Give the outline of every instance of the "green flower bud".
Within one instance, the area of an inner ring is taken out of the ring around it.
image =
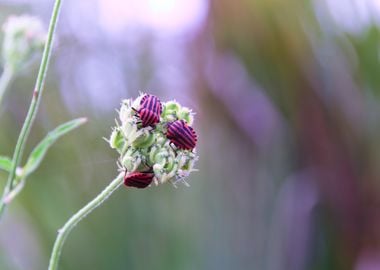
[[[147,148],[151,146],[154,142],[155,141],[155,137],[154,134],[145,129],[133,142],[132,145],[137,148]]]
[[[178,119],[182,119],[186,121],[188,125],[192,126],[194,118],[193,115],[192,111],[188,108],[186,107],[182,107],[180,111],[179,111],[177,115],[178,115]]]
[[[165,171],[169,173],[170,172],[174,170],[174,167],[176,163],[174,158],[171,156],[169,156],[166,161],[166,163],[164,167]]]
[[[168,143],[168,142],[167,138],[161,135],[162,136],[158,136],[157,139],[157,145],[160,145],[161,147],[165,145],[164,144]]]
[[[124,145],[124,138],[121,131],[117,128],[115,128],[112,132],[109,141],[109,145],[110,143],[111,148],[116,149],[120,152],[122,149]]]
[[[173,181],[173,178],[175,181],[176,172],[177,174],[178,165],[176,164],[175,163],[172,170],[168,172],[163,174],[159,180],[162,183],[164,183],[168,181]]]
[[[154,164],[152,168],[153,168],[153,172],[154,172],[157,179],[157,180],[161,179],[164,172],[163,169],[163,165],[159,164]],[[162,182],[160,181],[159,181],[160,183]]]
[[[162,164],[160,165],[165,166],[168,156],[168,153],[164,151],[160,151],[155,157],[155,163],[158,164]]]
[[[122,155],[121,164],[128,170],[126,171],[132,172],[136,171],[139,167],[142,161],[142,159],[141,155],[136,149],[130,148],[129,148],[124,155],[123,157]]]
[[[192,171],[193,169],[194,163],[195,165],[195,160],[193,159],[187,159],[185,163],[181,166],[180,167],[181,170],[186,171]]]
[[[158,153],[160,151],[160,147],[156,145],[154,145],[150,148],[149,159],[150,163],[153,164],[155,163],[155,157]]]
[[[163,104],[163,110],[161,116],[164,120],[165,121],[170,122],[174,121],[178,119],[178,115],[177,115],[181,108],[180,104],[178,102],[174,101],[170,101]]]
[[[131,146],[135,141],[138,138],[142,135],[143,135],[143,131],[138,129],[137,125],[134,123],[129,121],[122,123],[121,131],[122,129],[123,133],[126,143],[126,145]]]
[[[179,111],[181,107],[181,105],[177,102],[173,100],[174,101],[169,101],[164,104],[164,106],[163,113],[168,112],[170,113],[175,112],[175,113]]]

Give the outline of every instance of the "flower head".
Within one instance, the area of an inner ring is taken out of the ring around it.
[[[145,126],[141,120],[141,114],[139,114],[141,108],[146,109],[154,108],[154,106],[148,106],[145,100],[148,95],[143,93],[135,100],[127,99],[122,101],[119,113],[119,121],[116,121],[116,127],[113,128],[109,141],[110,146],[119,153],[118,163],[121,170],[126,170],[125,184],[139,188],[144,188],[151,182],[159,184],[170,182],[174,185],[181,182],[187,185],[186,179],[194,169],[194,164],[198,157],[195,150],[196,135],[191,126],[193,123],[193,113],[190,109],[181,106],[178,102],[171,101],[158,104],[162,109],[152,109],[152,116],[148,113],[148,117],[159,117],[159,121],[153,125],[149,126]],[[191,147],[178,147],[178,143],[189,138],[181,138],[181,131],[168,133],[168,129],[172,124],[179,121],[191,130],[195,137],[194,145]]]
[[[23,15],[19,16],[10,16],[3,25],[2,29],[4,34],[4,38],[2,50],[2,56],[4,64],[16,71],[20,70],[24,64],[26,64],[38,53],[42,52],[46,39],[46,33],[40,20],[35,17],[27,15]]]

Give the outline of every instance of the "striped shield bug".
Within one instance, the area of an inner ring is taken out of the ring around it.
[[[140,119],[142,124],[142,127],[152,126],[153,127],[160,121],[160,117],[162,110],[162,105],[160,101],[156,96],[147,94],[142,97],[142,98],[140,102],[140,106],[139,110],[134,109],[132,108]]]
[[[161,115],[162,111],[162,105],[158,97],[157,97],[153,95],[148,94],[144,95],[140,102],[140,108],[144,108],[154,112],[155,113],[159,116]]]
[[[127,170],[124,177],[124,185],[131,187],[135,187],[141,189],[145,188],[150,185],[153,180],[154,174],[155,173],[149,172],[137,172],[127,173]]]
[[[159,115],[152,111],[148,109],[144,108],[140,108],[136,113],[137,113],[141,121],[142,125],[142,127],[152,126],[154,127],[158,122],[159,124],[160,119]]]
[[[192,150],[196,145],[197,140],[197,136],[195,132],[191,126],[187,125],[187,123],[183,120],[177,120],[168,124],[166,136],[174,145],[181,149],[190,150]]]

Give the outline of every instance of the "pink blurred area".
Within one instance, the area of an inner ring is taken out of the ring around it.
[[[63,14],[62,31],[69,37],[76,37],[70,43],[60,47],[60,51],[58,56],[61,69],[61,86],[63,98],[72,109],[78,108],[78,102],[82,103],[86,98],[97,110],[112,109],[113,105],[122,98],[129,95],[136,95],[137,91],[160,92],[176,99],[190,101],[189,106],[195,106],[187,94],[192,87],[190,81],[192,75],[189,71],[189,56],[186,49],[186,45],[205,22],[208,8],[208,1],[196,0],[181,2],[168,0],[164,1],[139,1],[99,0],[95,6],[93,1],[72,2],[67,5]],[[74,98],[70,95],[68,89],[78,89],[78,95]],[[110,80],[100,80],[105,75]],[[85,50],[89,46],[92,50]]]
[[[200,27],[206,18],[208,5],[206,0],[193,0],[187,1],[165,0],[153,0],[137,1],[129,0],[125,1],[121,0],[98,0],[99,20],[100,25],[108,32],[115,36],[118,36],[124,33],[126,29],[134,27],[144,27],[153,31],[159,35],[185,35],[194,30]]]

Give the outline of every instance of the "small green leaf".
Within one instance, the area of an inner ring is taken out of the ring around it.
[[[57,139],[86,122],[88,120],[85,118],[78,118],[65,123],[59,126],[53,130],[49,132],[45,138],[35,147],[29,156],[23,172],[23,178],[35,171],[42,161],[49,147],[53,145]]]
[[[0,169],[4,170],[8,172],[11,170],[12,164],[12,160],[9,158],[5,156],[0,156]]]

